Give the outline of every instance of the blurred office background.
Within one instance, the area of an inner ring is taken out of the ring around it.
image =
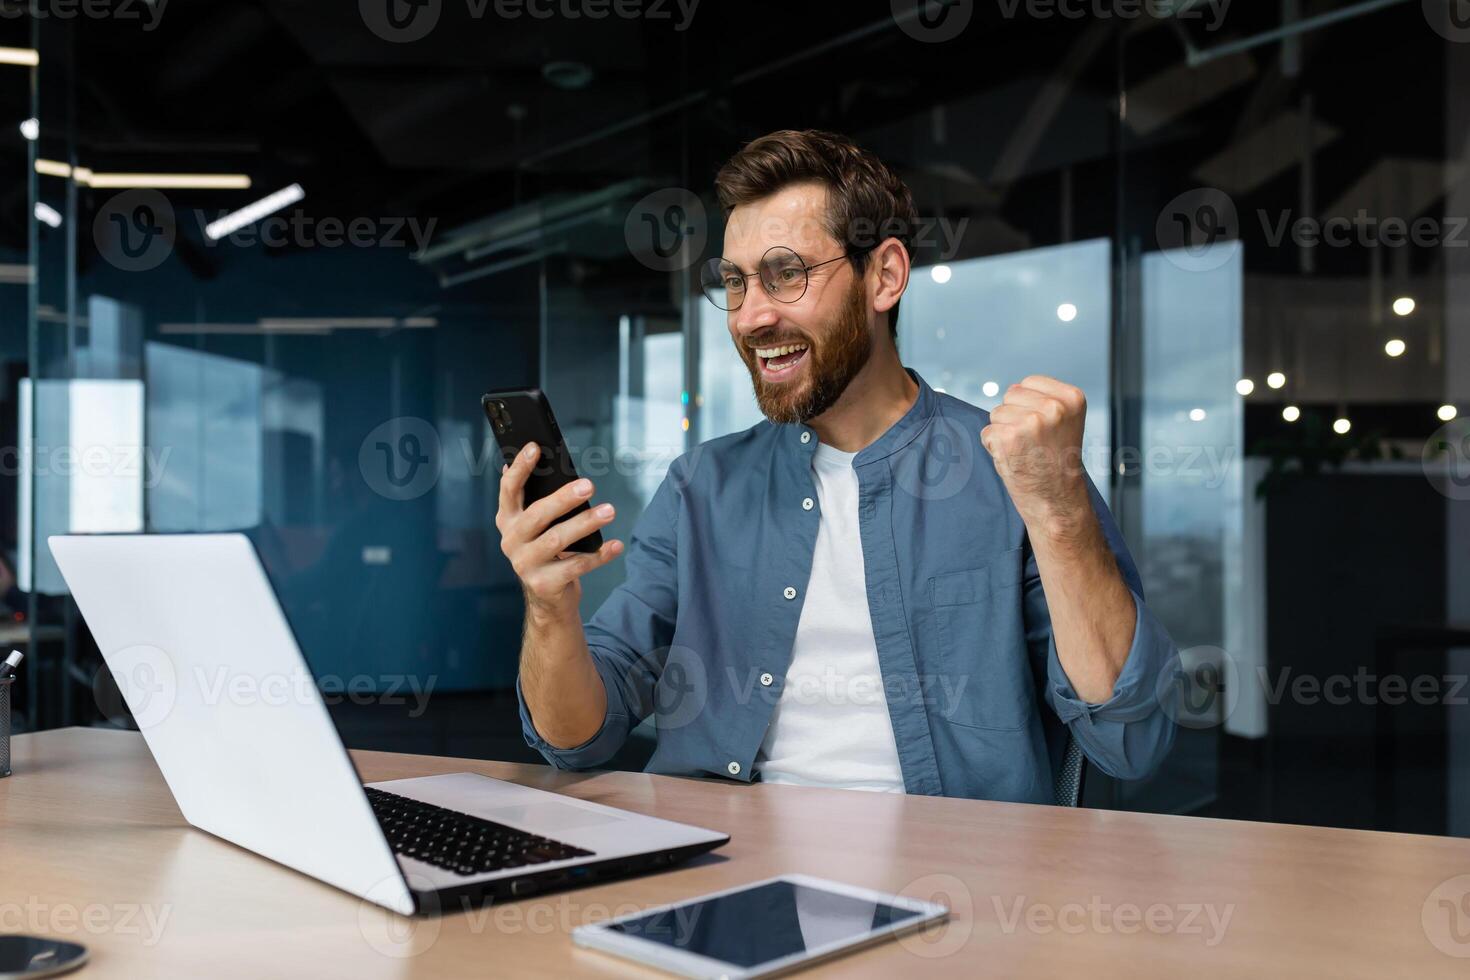
[[[776,128],[822,127],[849,133],[901,169],[922,214],[915,276],[901,309],[900,352],[932,385],[989,408],[1006,385],[1034,371],[1070,379],[1089,394],[1087,464],[1129,539],[1152,603],[1186,653],[1190,683],[1169,694],[1182,726],[1174,756],[1151,781],[1120,786],[1093,773],[1089,806],[1470,835],[1470,634],[1470,441],[1459,413],[1470,413],[1470,32],[1450,4],[1337,0],[1170,4],[933,2],[623,4],[261,0],[80,6],[0,2],[0,187],[0,546],[5,642],[31,651],[15,699],[20,730],[128,721],[43,541],[58,531],[247,531],[257,544],[351,746],[526,760],[513,700],[522,601],[493,529],[500,461],[478,402],[490,387],[545,387],[583,469],[618,506],[621,538],[679,452],[758,419],[722,316],[692,291],[691,266],[718,251],[723,229],[709,185],[717,165],[747,139]],[[617,562],[586,581],[589,613],[622,575]],[[617,760],[636,768],[649,749],[640,737]]]

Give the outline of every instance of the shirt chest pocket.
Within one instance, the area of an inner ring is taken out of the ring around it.
[[[1023,548],[991,555],[976,567],[936,575],[929,580],[931,647],[927,660],[936,666],[938,676],[927,681],[935,695],[932,709],[946,721],[978,728],[1014,730],[1026,725],[1035,697],[1025,644],[1022,603]]]

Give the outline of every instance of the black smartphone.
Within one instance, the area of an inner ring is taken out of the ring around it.
[[[503,461],[510,464],[525,446],[535,441],[540,447],[540,455],[525,485],[523,505],[528,506],[576,480],[578,476],[548,400],[541,390],[532,388],[492,391],[482,396],[482,405],[502,452]],[[595,553],[604,541],[599,531],[595,530],[568,547],[571,552]],[[589,503],[585,502],[552,522],[559,523],[589,510]]]

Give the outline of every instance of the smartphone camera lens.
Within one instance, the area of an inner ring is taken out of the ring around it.
[[[497,436],[504,436],[511,429],[509,413],[504,402],[499,400],[491,400],[489,404],[492,425]]]

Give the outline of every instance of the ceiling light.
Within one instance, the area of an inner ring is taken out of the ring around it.
[[[33,141],[37,139],[39,135],[39,120],[33,117],[22,121],[19,126],[21,134],[26,140]]]
[[[242,174],[162,173],[110,173],[96,172],[91,174],[88,184],[95,188],[211,189],[250,189],[251,183],[249,176]]]
[[[36,218],[51,227],[56,228],[62,224],[62,216],[51,206],[43,202],[37,202],[34,209],[34,214]]]
[[[35,66],[39,64],[39,56],[36,49],[9,47],[0,47],[0,64]]]
[[[38,158],[34,164],[37,174],[74,179],[79,184],[99,188],[217,189],[247,189],[252,185],[249,176],[242,174],[154,173],[118,173],[96,172],[84,166],[73,167],[64,162]]]
[[[1059,305],[1056,312],[1058,319],[1064,322],[1072,322],[1076,317],[1078,313],[1077,307],[1071,303],[1064,303]]]
[[[159,332],[165,334],[256,334],[269,333],[299,335],[320,335],[343,329],[432,329],[440,325],[436,316],[382,317],[345,317],[263,317],[253,323],[223,322],[167,322],[159,324]]]
[[[952,270],[950,266],[946,265],[936,265],[931,268],[930,274],[933,281],[937,284],[944,284],[950,281],[952,277]]]
[[[1273,372],[1268,375],[1266,380],[1269,387],[1273,389],[1279,389],[1285,386],[1286,380],[1286,376],[1281,372]]]
[[[1351,423],[1349,419],[1345,417],[1340,417],[1333,422],[1333,430],[1340,435],[1348,433],[1351,428]]]
[[[998,395],[999,391],[999,386],[997,382],[993,381],[987,381],[982,386],[982,391],[986,397],[994,397]]]
[[[304,190],[297,182],[206,225],[205,234],[211,241],[216,241],[304,198]]]
[[[1235,388],[1238,394],[1242,396],[1248,396],[1255,390],[1255,384],[1250,378],[1243,378],[1236,382]]]
[[[1417,304],[1413,298],[1407,296],[1403,296],[1394,300],[1392,307],[1394,313],[1400,316],[1407,316],[1414,312]]]
[[[1206,411],[1202,408],[1195,408],[1190,410],[1188,416],[1191,421],[1196,422],[1202,422],[1207,416]]]
[[[1301,415],[1300,409],[1294,405],[1288,405],[1282,411],[1282,418],[1287,422],[1294,422],[1298,421]]]
[[[1387,341],[1384,346],[1384,352],[1390,357],[1399,357],[1406,351],[1406,343],[1401,339],[1395,338]]]
[[[1457,407],[1448,403],[1439,407],[1437,411],[1437,417],[1442,421],[1446,422],[1451,421],[1457,417]]]

